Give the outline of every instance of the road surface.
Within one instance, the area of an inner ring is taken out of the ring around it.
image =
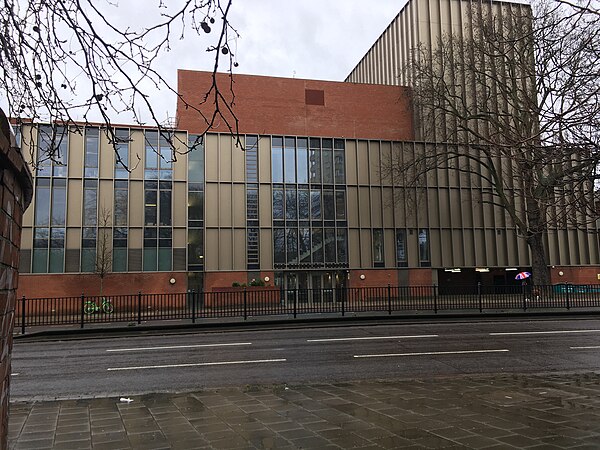
[[[429,377],[492,373],[587,372],[600,371],[600,320],[578,318],[563,320],[474,321],[412,324],[392,323],[335,327],[289,328],[254,331],[202,332],[190,334],[148,336],[134,335],[116,338],[35,342],[14,342],[10,400],[56,399],[102,396],[123,396],[153,392],[179,392],[219,387],[253,384],[284,384]]]

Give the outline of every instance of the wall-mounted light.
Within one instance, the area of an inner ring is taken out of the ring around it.
[[[171,278],[169,281],[170,284],[172,285],[176,283],[176,279],[175,278]]]
[[[564,274],[564,272],[563,271],[559,271],[558,274],[559,276],[563,276]]]
[[[459,273],[461,272],[461,269],[459,268],[448,268],[450,269],[445,269],[446,272]]]
[[[490,272],[490,269],[488,268],[475,268],[476,272]]]
[[[361,280],[363,280],[367,277],[363,274],[361,274],[360,277]]]
[[[265,282],[269,282],[270,281],[270,277],[269,276],[265,276],[264,279]]]
[[[514,267],[509,267],[511,268],[506,268],[505,271],[518,271],[518,268]]]

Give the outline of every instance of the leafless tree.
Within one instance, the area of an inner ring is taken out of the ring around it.
[[[436,145],[422,147],[413,157],[397,154],[384,166],[384,172],[400,184],[416,192],[425,185],[427,177],[441,169],[451,169],[471,180],[471,185],[481,187],[481,200],[503,208],[519,234],[525,238],[531,253],[533,277],[535,284],[549,284],[548,255],[544,237],[550,228],[584,228],[598,217],[596,187],[600,157],[600,16],[590,3],[578,7],[554,0],[536,0],[531,8],[506,6],[500,11],[478,5],[471,11],[472,27],[459,33],[443,35],[437,43],[415,49],[407,74],[412,83],[415,108],[422,138]]]
[[[112,271],[113,258],[112,247],[112,231],[111,226],[112,222],[111,218],[112,214],[111,210],[104,206],[99,210],[98,221],[98,229],[95,264],[94,269],[95,274],[100,278],[100,297],[103,298],[103,285],[105,277]]]
[[[230,132],[237,135],[237,123],[233,109],[232,83],[222,86],[215,75],[224,62],[229,74],[237,63],[232,44],[238,34],[227,19],[233,0],[152,0],[139,3],[139,17],[124,17],[118,4],[108,0],[1,0],[2,12],[0,16],[0,102],[8,104],[8,116],[18,120],[73,125],[79,123],[102,122],[111,143],[117,142],[110,120],[118,114],[126,114],[134,123],[156,126],[171,144],[173,125],[160,119],[152,102],[152,94],[163,88],[177,96],[176,87],[170,85],[161,69],[173,70],[159,67],[160,56],[171,49],[173,41],[196,37],[199,48],[205,48],[214,58],[213,78],[202,105],[185,104],[186,108],[195,110],[208,130],[218,120],[227,124]],[[50,147],[47,158],[54,159],[58,144]],[[212,105],[208,114],[206,104]],[[141,17],[149,17],[146,23]]]

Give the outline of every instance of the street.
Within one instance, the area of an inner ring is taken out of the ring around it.
[[[117,338],[30,342],[15,342],[13,352],[11,391],[11,401],[102,396],[124,396],[155,392],[179,392],[229,386],[372,380],[377,379],[427,378],[469,374],[532,373],[551,372],[590,372],[600,370],[600,319],[573,318],[545,320],[476,321],[402,324],[388,322],[378,325],[361,325],[306,328],[284,328],[256,331],[202,332],[190,334],[150,336],[135,335]]]

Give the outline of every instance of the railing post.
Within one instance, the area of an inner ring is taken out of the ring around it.
[[[244,288],[243,297],[244,316],[244,320],[247,320],[247,290],[248,289]]]
[[[478,294],[479,310],[481,314],[483,309],[482,302],[482,297],[481,282],[478,282],[477,286],[478,292]]]
[[[82,291],[81,298],[81,311],[80,324],[80,328],[84,328],[84,320],[85,316],[84,312],[85,304],[85,297],[83,292]]]
[[[196,294],[195,290],[192,289],[191,293],[192,305],[192,323],[195,323],[196,319],[196,300],[197,302]]]
[[[438,311],[438,307],[437,290],[437,284],[434,283],[433,285],[434,297],[434,312],[436,315]]]
[[[297,292],[296,290],[296,295],[294,296],[293,309],[293,317],[296,318],[297,318]]]
[[[569,290],[569,286],[567,283],[566,288],[566,306],[567,310],[570,310],[570,301]]]
[[[523,310],[526,311],[527,309],[527,303],[526,292],[526,288],[525,284],[522,284],[522,294]]]
[[[138,314],[137,323],[140,324],[141,324],[141,302],[142,296],[141,291],[138,291]]]
[[[345,314],[345,300],[346,299],[342,298],[341,307],[341,313],[343,317]]]
[[[25,307],[26,309],[26,298],[24,294],[22,297],[22,318],[21,330],[23,335],[25,334],[25,330],[26,326],[25,322],[26,320],[26,312]]]
[[[391,286],[388,282],[387,288],[388,300],[388,314],[390,315],[392,314],[392,310],[391,293]]]

